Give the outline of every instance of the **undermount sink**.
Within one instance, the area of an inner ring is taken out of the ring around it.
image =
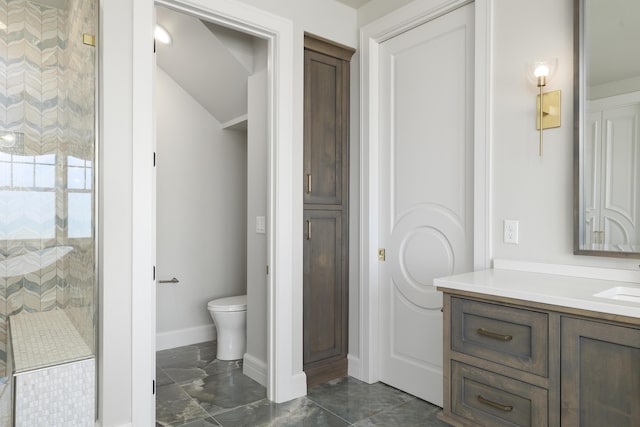
[[[595,297],[606,298],[614,300],[628,301],[640,303],[640,288],[626,287],[614,287],[598,293],[592,295]]]

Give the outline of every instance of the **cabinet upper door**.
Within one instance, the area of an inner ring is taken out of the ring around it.
[[[342,205],[346,199],[348,154],[348,115],[349,101],[348,92],[349,62],[306,49],[305,54],[304,111],[304,174],[303,178],[304,196],[304,203],[326,205]]]

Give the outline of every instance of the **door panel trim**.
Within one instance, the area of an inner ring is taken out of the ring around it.
[[[379,221],[377,212],[378,198],[379,155],[378,128],[379,77],[378,72],[380,44],[401,33],[470,3],[470,0],[425,0],[413,2],[362,28],[360,34],[361,97],[360,101],[361,115],[360,191],[361,195],[359,265],[360,278],[359,283],[360,298],[359,305],[359,315],[350,326],[354,331],[359,329],[358,342],[350,342],[349,375],[369,383],[379,381],[378,318],[379,304],[378,261],[377,257]],[[491,255],[490,240],[490,153],[491,119],[490,96],[491,54],[491,19],[494,0],[476,0],[475,4],[474,125],[474,264],[475,270],[489,268]],[[353,354],[355,348],[360,354]]]

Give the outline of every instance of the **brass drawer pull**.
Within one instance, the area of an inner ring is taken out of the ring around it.
[[[486,336],[492,338],[504,341],[509,341],[513,339],[512,335],[504,335],[489,331],[483,328],[480,328],[476,330],[478,334]]]
[[[477,395],[477,400],[481,403],[506,412],[510,412],[513,410],[513,406],[503,405],[486,399],[481,396],[482,395]]]

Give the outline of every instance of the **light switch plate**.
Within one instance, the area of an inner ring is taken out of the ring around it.
[[[261,234],[266,234],[265,216],[257,216],[256,219],[256,233]]]
[[[503,237],[504,243],[518,244],[518,235],[519,221],[515,220],[504,220],[504,235]]]

